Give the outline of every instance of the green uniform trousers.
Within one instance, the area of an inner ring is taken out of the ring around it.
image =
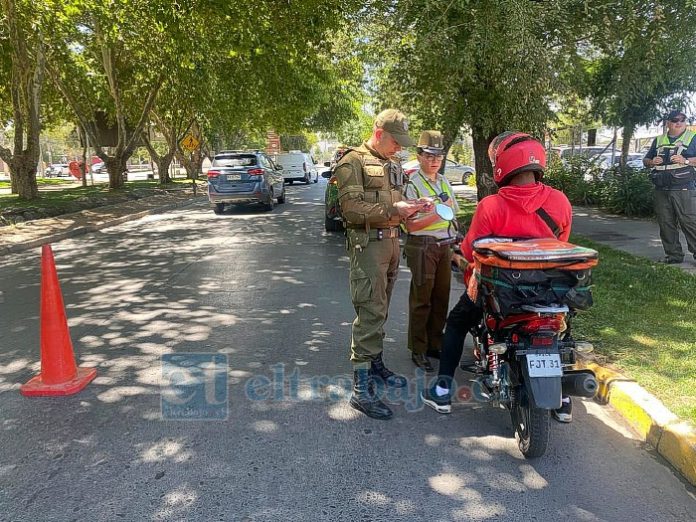
[[[380,240],[372,239],[364,246],[356,245],[351,241],[349,236],[348,246],[350,257],[350,287],[352,302],[357,316],[352,325],[351,350],[351,359],[354,369],[369,368],[372,359],[383,352],[384,325],[388,316],[388,309],[398,272],[400,249],[399,238],[392,238]]]
[[[688,249],[696,258],[696,190],[655,190],[655,211],[660,231],[660,235],[665,253],[668,258],[681,261],[684,257],[684,253],[679,236],[679,227],[683,232],[686,238]]]
[[[409,237],[405,247],[405,256],[412,275],[409,298],[408,347],[414,354],[424,354],[429,350],[440,352],[443,332],[447,317],[451,280],[451,261],[452,253],[450,245],[438,245],[425,239]]]

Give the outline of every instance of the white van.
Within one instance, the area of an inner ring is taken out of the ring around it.
[[[294,180],[303,181],[308,184],[312,181],[317,184],[319,175],[318,170],[313,159],[310,154],[299,151],[289,151],[291,152],[277,154],[273,157],[273,161],[278,165],[283,166],[282,174],[285,181],[291,184]]]

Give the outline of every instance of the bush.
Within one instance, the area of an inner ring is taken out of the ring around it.
[[[653,197],[653,186],[648,177],[646,170],[624,169],[617,168],[611,170],[607,176],[601,206],[612,212],[630,216],[644,217],[653,215],[654,210]]]
[[[630,216],[649,216],[653,214],[653,187],[645,170],[623,169],[617,167],[604,172],[592,159],[582,156],[574,156],[563,162],[556,155],[551,155],[544,179],[545,183],[564,192],[572,204],[600,207],[614,213]]]
[[[599,205],[601,198],[601,188],[602,170],[591,160],[584,156],[575,156],[570,158],[564,163],[557,156],[552,155],[544,177],[545,183],[564,192],[572,203],[582,205]]]

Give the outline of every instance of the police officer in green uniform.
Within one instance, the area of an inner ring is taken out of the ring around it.
[[[674,110],[667,115],[667,132],[654,140],[643,161],[645,167],[653,167],[650,175],[655,188],[655,210],[665,255],[661,262],[671,264],[683,262],[684,254],[679,235],[679,227],[686,237],[688,249],[696,260],[696,170],[696,134],[686,128],[686,116],[682,111]]]
[[[435,371],[427,356],[438,358],[448,309],[451,277],[451,246],[456,240],[457,230],[452,222],[442,219],[434,210],[423,212],[406,221],[408,236],[404,251],[412,275],[409,297],[408,346],[413,363],[427,372]],[[405,189],[405,197],[409,199],[432,198],[435,202],[450,206],[456,214],[459,209],[451,186],[445,177],[438,173],[444,159],[443,137],[439,131],[430,130],[422,132],[417,147],[417,157],[420,169],[410,177]]]
[[[352,325],[351,360],[353,367],[353,388],[350,406],[374,418],[389,419],[393,412],[379,398],[375,392],[375,383],[399,388],[406,385],[406,379],[390,371],[384,364],[382,357],[384,332],[383,326],[387,318],[389,304],[399,265],[400,245],[400,222],[419,210],[431,206],[426,202],[407,202],[402,197],[404,174],[398,161],[390,159],[404,147],[414,146],[408,132],[408,122],[402,113],[391,108],[382,112],[376,117],[371,137],[359,147],[348,150],[338,163],[335,170],[350,259],[350,289],[352,301],[357,315]]]

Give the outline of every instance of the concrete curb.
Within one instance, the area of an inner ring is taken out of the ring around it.
[[[594,372],[599,382],[599,391],[596,398],[600,402],[611,405],[640,435],[650,445],[692,484],[696,487],[696,428],[690,423],[680,419],[665,407],[663,403],[632,380],[611,369],[601,366],[592,357],[581,359],[578,363],[579,368],[588,369]]]
[[[187,206],[196,202],[206,199],[206,195],[189,196],[170,203],[155,204],[149,208],[145,208],[129,213],[104,219],[97,218],[90,221],[85,219],[86,224],[70,227],[65,230],[47,234],[33,239],[22,240],[12,244],[0,245],[0,255],[21,252],[47,244],[53,243],[113,226],[153,214]],[[145,199],[131,203],[135,206],[146,206],[153,203]],[[79,215],[90,210],[61,216],[58,218],[68,218]],[[120,207],[124,204],[112,205],[91,210],[95,210]]]

